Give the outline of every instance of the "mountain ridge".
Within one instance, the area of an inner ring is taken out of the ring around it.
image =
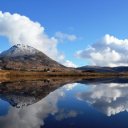
[[[93,66],[81,66],[83,67],[79,67],[76,69],[83,71],[97,72],[104,73],[102,72],[113,73],[126,72],[128,72],[128,66],[124,66],[112,67],[107,67]]]

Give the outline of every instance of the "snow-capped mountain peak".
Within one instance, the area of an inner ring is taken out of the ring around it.
[[[0,56],[1,57],[6,57],[4,56],[9,57],[14,57],[26,55],[33,55],[40,52],[41,51],[39,51],[32,47],[27,45],[22,44],[19,44],[15,45],[8,50],[1,53]]]
[[[24,70],[44,70],[46,68],[50,67],[55,68],[59,68],[64,66],[60,64],[50,58],[42,52],[30,46],[21,44],[17,44],[17,45],[12,46],[9,50],[5,51],[4,52],[0,54],[0,65],[1,69],[7,69]]]

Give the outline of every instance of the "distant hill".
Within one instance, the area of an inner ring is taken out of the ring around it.
[[[126,66],[112,67],[106,67],[92,66],[85,66],[81,67],[78,67],[77,69],[82,71],[85,72],[83,71],[87,72],[85,71],[94,72],[102,72],[100,73],[106,72],[111,73],[118,72],[116,73],[121,72],[128,72],[128,67]]]
[[[113,67],[112,69],[117,72],[128,72],[128,67],[126,66],[120,66],[118,67]]]
[[[5,51],[0,54],[0,68],[3,69],[21,70],[44,70],[49,71],[52,67],[52,69],[65,68],[64,66],[53,60],[46,55],[40,51],[30,46],[21,44],[17,44],[17,45],[12,46],[9,50]]]

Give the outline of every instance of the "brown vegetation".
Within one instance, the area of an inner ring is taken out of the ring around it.
[[[44,72],[28,71],[23,71],[7,70],[0,70],[0,81],[4,81],[17,80],[37,80],[48,77],[60,77],[64,79],[64,78],[69,77],[80,78],[78,77],[83,78],[89,79],[92,78],[103,78],[118,77],[128,77],[128,73],[127,72],[125,73],[106,73],[90,72],[84,72],[72,70],[72,71],[55,72]]]

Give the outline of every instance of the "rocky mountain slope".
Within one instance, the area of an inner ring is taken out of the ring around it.
[[[37,70],[41,71],[44,70],[50,71],[48,70],[53,69],[65,68],[64,66],[58,63],[50,58],[40,51],[30,46],[25,45],[21,44],[17,44],[17,45],[12,46],[9,50],[5,51],[0,54],[0,69],[4,69],[21,70]]]

